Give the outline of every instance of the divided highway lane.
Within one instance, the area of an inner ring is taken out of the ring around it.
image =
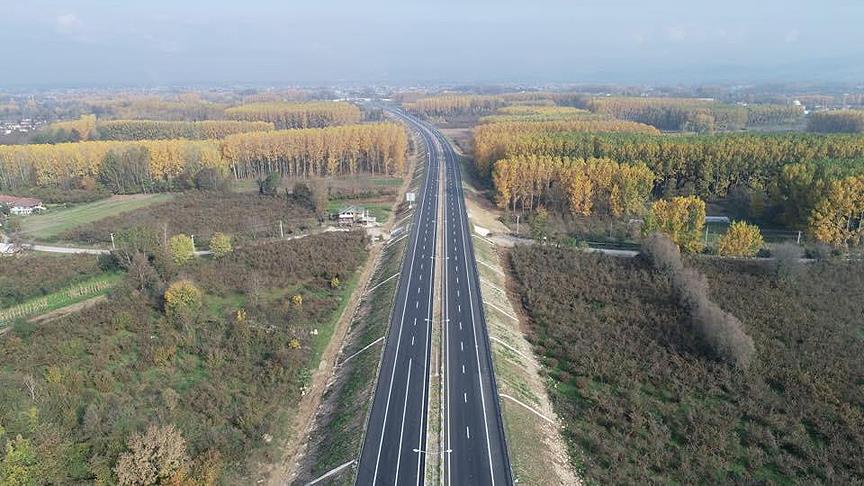
[[[408,249],[400,271],[398,290],[384,349],[372,406],[361,451],[356,480],[357,485],[418,485],[423,483],[426,454],[426,421],[428,406],[434,277],[437,225],[439,177],[438,155],[432,135],[419,125],[414,125],[421,133],[428,151],[425,181],[420,191]]]
[[[509,485],[513,483],[493,368],[491,350],[481,298],[479,281],[463,194],[461,173],[457,157],[448,141],[435,129],[434,134],[443,149],[446,174],[444,215],[444,252],[446,256],[444,278],[444,318],[445,408],[444,413],[445,485]]]

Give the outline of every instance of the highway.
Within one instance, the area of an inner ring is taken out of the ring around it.
[[[440,236],[443,242],[443,274],[441,302],[443,332],[444,460],[443,481],[448,485],[509,485],[513,483],[493,369],[491,352],[462,188],[458,159],[448,141],[432,126],[400,111],[387,110],[421,133],[428,151],[428,168],[414,222],[409,249],[402,267],[395,306],[388,331],[377,384],[360,458],[356,480],[357,485],[382,484],[422,484],[426,453],[426,430],[428,407],[430,338],[433,306],[435,243]],[[443,223],[439,229],[437,218],[443,185]],[[439,150],[443,155],[444,185],[439,182]]]
[[[439,176],[438,155],[430,132],[420,129],[428,151],[425,179],[417,199],[409,244],[400,272],[397,294],[386,339],[372,406],[367,423],[356,479],[357,485],[418,485],[423,483],[426,454],[426,420],[428,409],[432,320],[436,247]]]
[[[492,362],[490,343],[481,299],[479,277],[476,265],[462,184],[461,171],[456,155],[448,141],[436,131],[436,137],[443,148],[446,171],[445,183],[444,251],[446,255],[444,277],[444,384],[445,406],[444,413],[445,485],[512,485],[512,477]]]

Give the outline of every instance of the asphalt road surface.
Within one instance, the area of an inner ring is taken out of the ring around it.
[[[430,342],[434,280],[435,241],[438,234],[439,162],[443,163],[445,168],[443,233],[444,247],[443,317],[444,361],[444,482],[449,485],[511,485],[512,479],[492,363],[491,353],[481,299],[479,282],[463,195],[458,160],[450,144],[435,128],[404,113],[392,111],[395,115],[420,132],[428,149],[428,169],[416,211],[409,250],[402,267],[398,290],[358,468],[356,485],[423,484],[426,449],[426,431],[428,407]],[[439,161],[439,146],[444,159]]]
[[[449,142],[437,132],[435,134],[443,148],[446,170],[444,230],[445,234],[444,319],[445,408],[444,412],[445,484],[460,485],[511,485],[512,479],[492,362],[490,344],[481,299],[479,277],[475,261],[458,160]]]
[[[357,473],[356,485],[414,485],[423,483],[426,454],[426,419],[428,407],[429,377],[435,258],[437,226],[439,173],[438,158],[431,132],[420,130],[428,151],[425,180],[417,199],[408,250],[401,268],[395,305],[387,335],[372,407],[368,420]]]

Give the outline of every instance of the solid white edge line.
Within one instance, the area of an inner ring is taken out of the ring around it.
[[[474,299],[472,295],[470,273],[467,268],[467,262],[465,271],[468,284],[467,286],[469,293],[469,304],[471,308],[472,327],[475,341],[475,353],[478,369],[478,377],[480,381],[481,402],[484,420],[484,425],[487,447],[487,452],[489,463],[491,483],[494,486],[495,482],[493,463],[491,453],[491,444],[489,438],[488,422],[483,381],[480,363],[475,319],[474,314],[475,310]],[[467,216],[467,210],[464,206],[464,197],[460,189],[461,181],[457,179],[457,203],[460,209],[459,223],[463,239],[463,254],[467,260],[467,245],[466,241],[469,241],[470,236],[466,231],[464,222]]]
[[[372,482],[373,486],[377,483],[377,479],[380,462],[381,453],[386,429],[387,419],[392,392],[395,371],[398,361],[402,330],[404,323],[405,314],[407,309],[407,292],[406,295],[406,300],[403,306],[403,311],[400,320],[399,332],[397,338],[396,349],[393,362],[393,367],[391,371],[391,377],[385,409],[384,418],[381,427],[381,435],[378,448]],[[417,228],[417,234],[414,239],[407,283],[409,287],[415,261],[417,245],[419,241],[419,235],[420,221],[418,221]],[[426,188],[421,202],[420,217],[422,220],[422,211],[425,206],[428,187]],[[427,171],[427,184],[429,179]]]

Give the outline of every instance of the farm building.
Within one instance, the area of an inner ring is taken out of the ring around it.
[[[9,208],[9,213],[13,215],[26,215],[43,210],[45,209],[41,200],[34,198],[19,197],[6,195],[0,195],[0,206],[5,206]]]
[[[359,206],[349,206],[340,210],[336,217],[339,226],[353,226],[357,225],[366,226],[370,226],[376,224],[376,217],[370,216],[368,210]]]

